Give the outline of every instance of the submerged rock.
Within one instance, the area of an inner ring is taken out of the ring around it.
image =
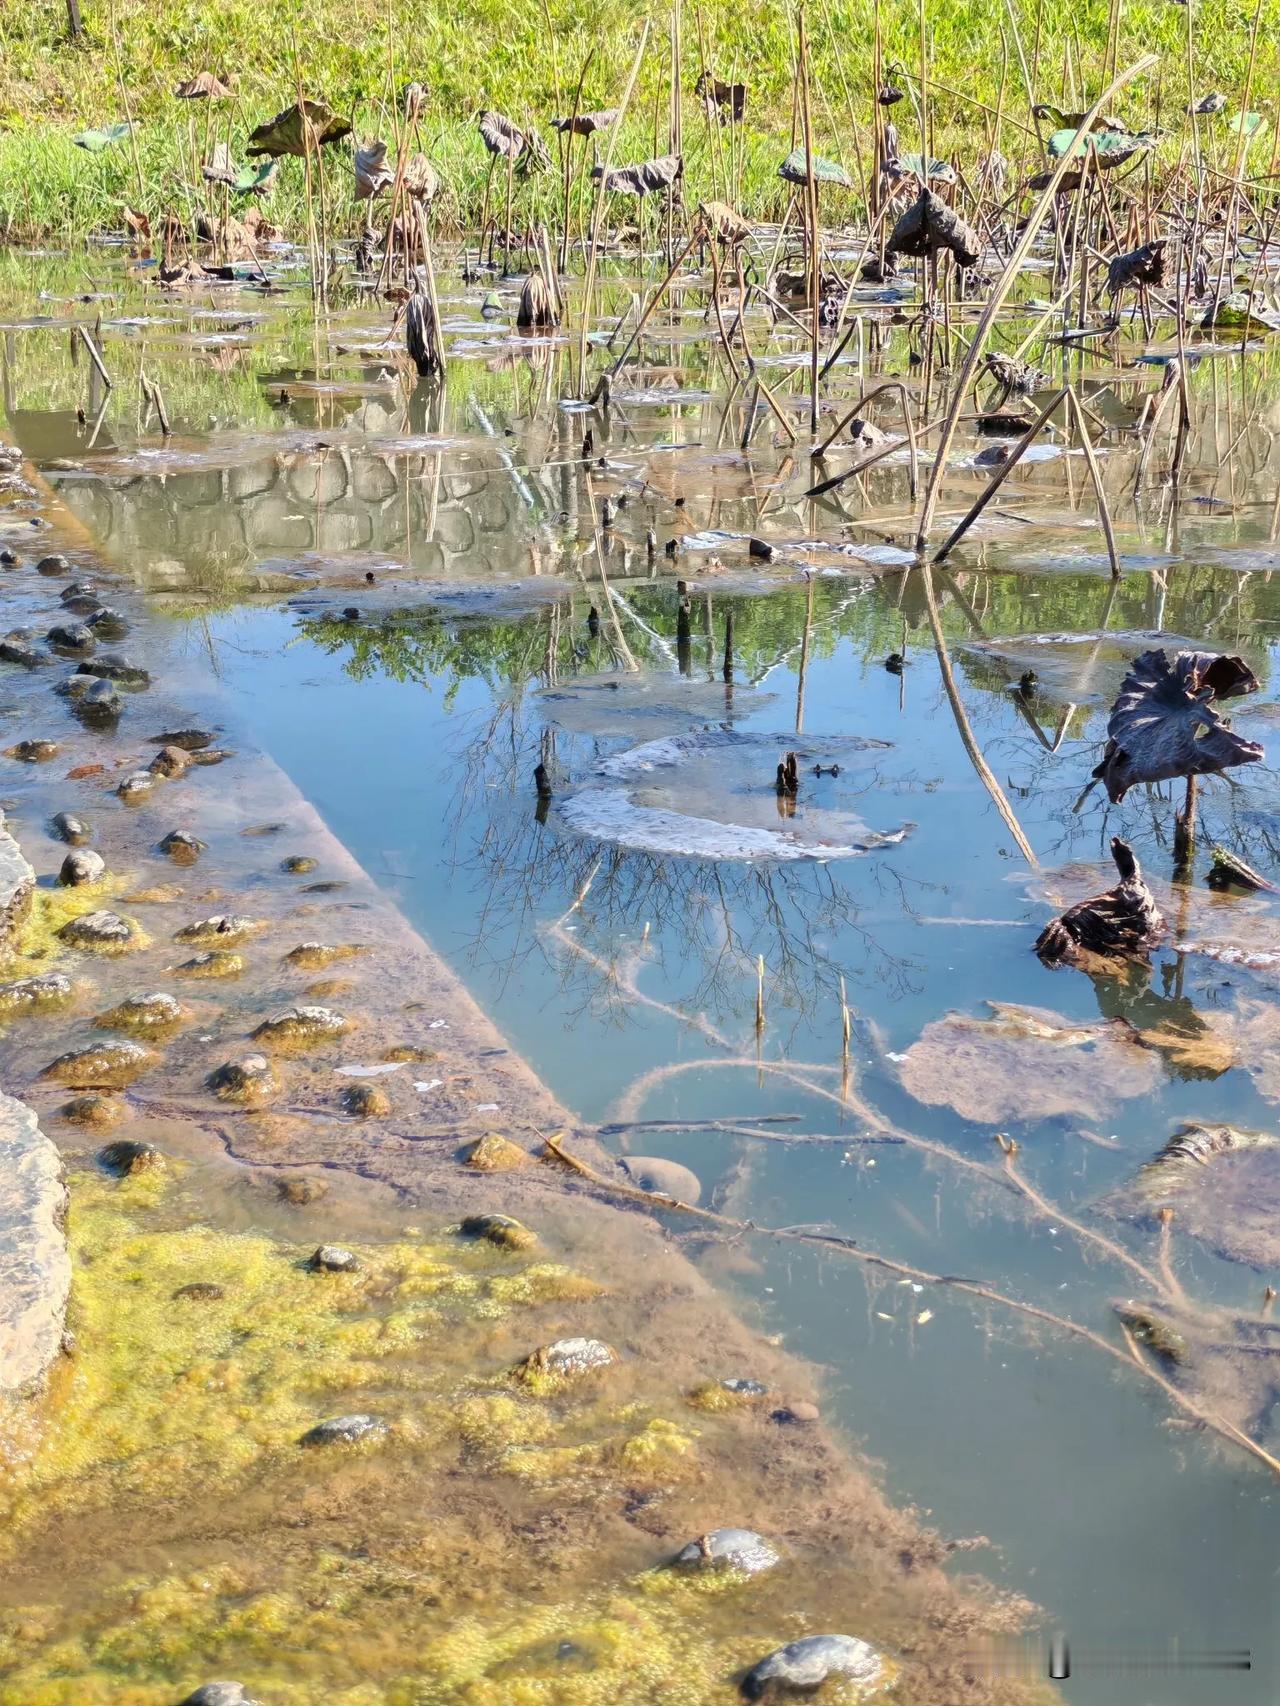
[[[240,954],[226,950],[212,950],[195,956],[173,968],[175,974],[195,979],[215,979],[239,976],[244,970],[244,960]]]
[[[573,1337],[555,1341],[536,1350],[520,1367],[519,1372],[526,1377],[551,1376],[557,1378],[571,1378],[610,1366],[619,1361],[618,1353],[603,1341],[586,1337]]]
[[[35,738],[23,740],[8,748],[5,755],[25,763],[37,763],[48,762],[58,756],[60,749],[57,743],[46,739]]]
[[[695,1206],[701,1200],[702,1188],[699,1179],[690,1169],[676,1162],[658,1157],[630,1156],[622,1159],[620,1165],[629,1180],[641,1190],[670,1197],[680,1202]]]
[[[287,874],[302,875],[309,874],[317,868],[318,861],[312,857],[299,855],[292,855],[281,861],[280,869]]]
[[[189,753],[193,753],[208,747],[212,744],[214,737],[210,732],[195,728],[187,728],[174,731],[168,731],[149,738],[152,744],[160,746],[171,746],[179,748]]]
[[[369,951],[364,945],[356,944],[326,945],[312,942],[297,945],[284,956],[285,964],[302,969],[323,969],[332,964],[361,955]]]
[[[139,946],[139,933],[134,925],[117,914],[106,910],[100,910],[74,917],[58,931],[58,938],[69,945],[88,951],[105,952],[118,952]]]
[[[168,833],[158,844],[158,850],[180,865],[189,865],[194,863],[208,845],[186,831],[176,830]]]
[[[123,711],[123,700],[116,686],[111,681],[89,678],[90,682],[78,696],[74,711],[83,723],[96,727],[110,725],[118,721]]]
[[[355,1255],[344,1247],[333,1245],[322,1245],[317,1248],[309,1259],[307,1265],[312,1271],[341,1272],[349,1272],[356,1271],[360,1265]]]
[[[781,1554],[756,1531],[736,1528],[721,1528],[692,1540],[676,1554],[673,1563],[679,1567],[701,1570],[726,1569],[749,1575],[764,1572],[780,1562]]]
[[[150,771],[140,771],[132,773],[121,780],[116,789],[117,796],[127,804],[139,803],[148,797],[155,789],[161,778]]]
[[[45,661],[28,641],[10,633],[0,641],[0,660],[30,669],[36,669]]]
[[[216,1283],[204,1281],[195,1281],[175,1289],[173,1296],[176,1300],[207,1301],[218,1301],[226,1296],[224,1287]]]
[[[258,933],[266,927],[264,923],[233,915],[214,915],[184,927],[175,933],[175,941],[227,946],[235,944]]]
[[[46,577],[66,575],[71,572],[71,565],[69,561],[63,554],[53,553],[40,558],[36,564],[36,573]]]
[[[465,1165],[482,1172],[508,1171],[531,1164],[533,1159],[524,1149],[500,1134],[489,1133],[464,1148],[461,1155]]]
[[[91,839],[91,828],[86,821],[71,813],[59,812],[51,819],[51,828],[57,838],[71,845],[76,846],[86,843]]]
[[[520,1221],[502,1214],[487,1214],[465,1218],[459,1226],[459,1232],[464,1236],[481,1239],[498,1247],[517,1251],[531,1249],[537,1245],[537,1235]]]
[[[235,1681],[217,1680],[202,1684],[180,1702],[178,1706],[258,1706],[258,1702],[249,1696],[244,1685]]]
[[[129,625],[125,617],[119,612],[109,607],[100,606],[85,618],[85,626],[92,631],[95,638],[116,641],[123,639],[129,633]]]
[[[159,1150],[149,1143],[135,1140],[117,1140],[99,1152],[98,1160],[104,1168],[121,1176],[128,1176],[165,1166],[165,1159]]]
[[[91,655],[97,647],[93,632],[86,625],[75,623],[56,624],[49,630],[45,637],[50,649],[62,655],[79,657]]]
[[[207,1076],[206,1085],[220,1100],[242,1103],[262,1103],[279,1092],[280,1084],[268,1060],[262,1054],[254,1054],[238,1062],[226,1061]]]
[[[183,1019],[183,1010],[174,996],[164,993],[153,993],[129,997],[115,1007],[96,1016],[92,1022],[95,1028],[128,1030],[146,1032],[159,1032],[174,1029]]]
[[[378,1086],[365,1083],[360,1083],[344,1088],[341,1097],[342,1104],[347,1113],[359,1118],[386,1117],[391,1111],[391,1102],[385,1091]]]
[[[69,979],[58,973],[49,973],[0,984],[0,1015],[9,1016],[27,1013],[55,1010],[66,1005],[73,997],[73,988]]]
[[[325,1180],[303,1174],[279,1175],[274,1182],[279,1199],[293,1206],[306,1206],[320,1199],[327,1193],[328,1185]]]
[[[84,886],[100,881],[106,874],[106,864],[102,856],[93,850],[83,849],[67,853],[59,872],[59,883],[63,886]]]
[[[123,686],[140,691],[150,686],[151,679],[147,670],[132,660],[117,654],[108,654],[86,660],[82,666],[88,672],[116,682]]]
[[[380,1437],[387,1432],[386,1423],[377,1417],[364,1413],[354,1413],[324,1421],[314,1426],[303,1435],[300,1442],[305,1448],[335,1444],[351,1444]]]
[[[750,1701],[767,1699],[771,1692],[813,1691],[834,1677],[853,1687],[852,1699],[865,1700],[891,1686],[896,1667],[866,1642],[843,1634],[810,1635],[777,1649],[753,1667],[742,1680],[741,1693]]]
[[[321,1006],[299,1006],[262,1022],[251,1033],[253,1038],[279,1050],[300,1047],[308,1043],[332,1039],[342,1036],[348,1028],[348,1021],[335,1011]]]
[[[148,767],[149,773],[168,778],[176,778],[185,774],[191,763],[191,758],[186,752],[175,746],[165,746],[160,749],[152,759]]]
[[[109,1130],[123,1118],[126,1112],[124,1104],[118,1098],[98,1093],[90,1093],[72,1099],[59,1109],[60,1116],[70,1123],[95,1131]]]
[[[74,1087],[115,1089],[125,1087],[156,1063],[156,1058],[152,1051],[130,1040],[99,1044],[63,1053],[42,1070],[40,1077]]]

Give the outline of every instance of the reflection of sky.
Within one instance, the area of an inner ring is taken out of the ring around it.
[[[1173,1704],[1274,1699],[1277,1655],[1266,1651],[1274,1586],[1273,1491],[1260,1475],[1201,1439],[1169,1430],[1163,1405],[1091,1353],[1047,1333],[1031,1344],[1004,1319],[944,1293],[927,1297],[932,1319],[918,1326],[921,1299],[888,1281],[869,1293],[861,1271],[808,1251],[758,1249],[762,1269],[737,1283],[792,1346],[827,1367],[838,1412],[887,1466],[892,1494],[927,1505],[948,1533],[986,1532],[1003,1550],[973,1562],[1042,1602],[1080,1645],[1107,1636],[1261,1648],[1251,1678],[1163,1677],[1149,1699]],[[892,1120],[988,1161],[990,1133],[905,1098],[878,1049],[902,1053],[925,1025],[953,1008],[982,1016],[987,999],[1049,1007],[1080,1024],[1098,1020],[1099,999],[1085,976],[1042,969],[1028,947],[1048,911],[965,758],[930,650],[916,640],[903,678],[880,666],[895,620],[888,584],[843,606],[810,655],[803,703],[807,740],[866,733],[892,742],[858,808],[874,823],[911,819],[919,827],[898,847],[844,864],[800,868],[715,866],[607,853],[569,935],[597,954],[637,964],[640,990],[708,1016],[750,1054],[757,954],[767,963],[766,1057],[839,1064],[839,977],[856,1015],[854,1062],[862,1093]],[[535,817],[531,774],[543,726],[536,692],[496,698],[480,678],[401,685],[376,672],[356,684],[334,656],[294,643],[295,621],[284,613],[241,613],[215,623],[229,691],[251,695],[256,731],[340,835],[451,962],[559,1096],[588,1119],[602,1119],[637,1074],[715,1055],[692,1028],[624,1002],[608,982],[546,941],[546,926],[573,901],[596,850]],[[733,1182],[735,1210],[771,1224],[821,1223],[928,1270],[969,1274],[1108,1331],[1110,1302],[1131,1292],[1134,1277],[1082,1259],[1075,1241],[962,1189],[954,1175],[898,1148],[755,1144],[707,1131],[644,1135],[643,1148],[683,1159],[710,1185]],[[976,736],[1046,865],[1085,860],[1100,872],[1111,833],[1130,837],[1166,895],[1172,804],[1136,792],[1115,809],[1096,791],[1072,814],[1103,730],[1100,697],[1072,715],[1056,754],[1035,738],[1009,690],[1023,660],[956,651],[957,668]],[[1022,1132],[1026,1170],[1044,1192],[1079,1213],[1149,1156],[1179,1118],[1271,1124],[1271,1112],[1239,1072],[1211,1081],[1164,1080],[1153,1097],[1115,1103],[1099,1134],[1118,1140],[1115,1155],[1080,1140],[1068,1118]],[[671,1075],[642,1104],[645,1117],[698,1119],[799,1113],[798,1131],[858,1133],[836,1105],[788,1082],[722,1068]],[[740,674],[766,674],[765,692],[736,696],[733,725],[788,740],[797,695],[796,647],[771,671],[739,647]],[[1256,765],[1234,791],[1209,783],[1201,795],[1206,843],[1275,812],[1271,771]],[[570,781],[625,743],[626,711],[614,709],[599,740],[580,725],[580,697],[553,757]],[[1182,1242],[1188,1285],[1255,1309],[1261,1282]],[[1220,574],[1171,596],[1165,619],[1197,637],[1196,613],[1222,611],[1229,584]],[[702,718],[715,723],[720,653],[695,626],[690,689]],[[1200,1008],[1232,999],[1223,967],[1197,960],[1182,969],[1182,993]],[[1103,580],[1070,583],[1079,625],[1096,625],[1110,589]],[[1053,740],[1075,659],[1030,710]],[[642,620],[669,642],[674,613],[667,594],[630,594]],[[1069,1698],[1103,1706],[1125,1699],[1114,1680],[1075,1678]],[[1147,613],[1142,586],[1126,586],[1112,625],[1132,629]],[[1028,580],[1002,589],[1035,620],[1037,585]],[[792,592],[772,601],[798,635],[804,597]],[[1240,727],[1269,720],[1252,705],[1236,710]],[[651,738],[654,719],[637,710],[636,739]],[[1061,590],[1047,626],[1063,627]],[[996,589],[968,580],[968,600]]]

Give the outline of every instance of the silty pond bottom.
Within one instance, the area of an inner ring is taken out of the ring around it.
[[[1159,372],[1126,337],[1082,366],[1125,573],[1113,583],[1082,458],[1054,435],[930,581],[913,567],[905,449],[826,504],[804,500],[810,464],[767,417],[743,452],[746,407],[712,354],[701,300],[660,316],[606,413],[569,402],[570,340],[526,338],[478,312],[483,288],[442,281],[451,367],[444,393],[409,392],[384,344],[386,320],[355,304],[314,327],[295,300],[241,291],[175,303],[94,258],[99,301],[77,304],[62,264],[12,260],[7,273],[5,431],[86,531],[74,569],[100,559],[149,596],[149,627],[196,711],[243,725],[456,973],[549,1088],[618,1153],[679,1163],[725,1219],[832,1234],[927,1276],[964,1276],[998,1299],[851,1261],[836,1249],[669,1221],[704,1272],[764,1329],[822,1370],[824,1412],[883,1465],[886,1490],[953,1536],[986,1536],[974,1567],[1037,1603],[1081,1658],[1149,1654],[1166,1667],[1149,1677],[1078,1666],[1067,1699],[1259,1703],[1276,1697],[1276,1482],[1270,1470],[1195,1420],[1127,1358],[1126,1319],[1148,1368],[1272,1453],[1280,1447],[1264,1289],[1280,1269],[1274,1222],[1280,1175],[1262,1142],[1179,1179],[1169,1248],[1133,1181],[1182,1124],[1273,1134],[1280,1088],[1280,915],[1268,894],[1213,893],[1204,881],[1218,843],[1274,877],[1280,802],[1271,758],[1202,784],[1196,861],[1173,880],[1176,786],[1136,787],[1118,807],[1088,783],[1128,660],[1156,645],[1241,653],[1263,687],[1232,707],[1234,727],[1265,747],[1273,740],[1278,372],[1270,352],[1208,351],[1191,372],[1195,433],[1181,484],[1169,489],[1132,430]],[[1111,836],[1132,844],[1172,928],[1150,966],[1123,978],[1044,968],[1030,947],[1064,904],[1112,884]],[[91,375],[66,357],[68,326],[98,312],[112,366],[159,381],[174,425],[169,439],[140,419],[131,378],[85,402]],[[938,532],[964,513],[986,480],[976,428],[956,451]],[[799,355],[781,334],[768,345],[771,382],[798,423]],[[880,371],[905,370],[907,334],[885,320]],[[1195,1655],[1246,1647],[1250,1672],[1205,1671]],[[1070,1320],[1105,1340],[1116,1356],[1000,1299]],[[1191,1335],[1193,1355],[1153,1344],[1156,1317]],[[797,795],[778,795],[774,770],[796,753]],[[976,771],[975,750],[991,769],[1017,836]],[[1247,1321],[1254,1355],[1219,1345]],[[833,408],[866,377],[852,361]]]

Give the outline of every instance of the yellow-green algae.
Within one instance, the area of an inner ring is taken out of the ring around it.
[[[449,1404],[446,1329],[457,1317],[493,1321],[522,1308],[590,1299],[600,1288],[565,1266],[546,1261],[520,1266],[485,1245],[406,1243],[353,1247],[361,1266],[352,1273],[314,1273],[305,1268],[308,1247],[203,1225],[167,1226],[158,1211],[172,1192],[165,1172],[150,1170],[118,1182],[87,1173],[72,1180],[70,1226],[74,1282],[69,1320],[78,1347],[36,1444],[31,1437],[39,1419],[19,1411],[12,1430],[0,1425],[0,1514],[6,1514],[0,1554],[42,1510],[105,1507],[122,1498],[174,1496],[187,1484],[231,1486],[258,1462],[295,1455],[299,1435],[359,1392],[376,1394],[396,1439],[420,1445],[458,1435]],[[224,1297],[195,1304],[174,1300],[176,1290],[195,1281],[221,1286]]]
[[[36,889],[30,907],[4,960],[5,979],[21,974],[19,968],[26,962],[39,967],[52,958],[78,951],[59,939],[59,931],[73,919],[102,909],[104,902],[118,894],[129,880],[107,872],[98,882],[65,888]],[[134,934],[127,943],[95,950],[101,957],[112,957],[148,946],[149,939],[134,919],[126,918]]]
[[[731,1700],[743,1665],[807,1629],[742,1584],[743,1600],[674,1578],[660,1593],[642,1576],[601,1587],[603,1560],[585,1548],[557,1579],[567,1602],[547,1605],[491,1586],[503,1560],[485,1554],[466,1517],[420,1499],[421,1519],[379,1546],[290,1533],[283,1556],[249,1528],[235,1557],[238,1487],[283,1486],[281,1509],[306,1494],[297,1479],[378,1470],[381,1454],[409,1453],[413,1483],[422,1488],[432,1453],[456,1467],[457,1454],[550,1483],[616,1475],[620,1487],[679,1480],[693,1467],[693,1434],[634,1402],[600,1408],[598,1397],[541,1398],[494,1373],[475,1391],[477,1345],[458,1324],[597,1295],[593,1282],[551,1261],[524,1265],[482,1244],[411,1242],[356,1246],[358,1272],[316,1274],[305,1269],[306,1249],[255,1234],[179,1223],[189,1204],[172,1175],[155,1172],[117,1182],[89,1173],[72,1178],[73,1324],[79,1350],[56,1379],[42,1436],[0,1425],[13,1448],[0,1470],[0,1515],[9,1544],[39,1547],[39,1519],[92,1512],[118,1523],[127,1557],[130,1511],[193,1491],[225,1508],[229,1541],[209,1540],[209,1567],[124,1579],[77,1580],[61,1602],[0,1607],[0,1706],[165,1706],[209,1675],[238,1675],[282,1706],[306,1706],[322,1694],[329,1706],[679,1706]],[[310,1424],[358,1402],[387,1417],[391,1434],[367,1452],[301,1453],[296,1441]],[[196,1281],[223,1287],[222,1298],[175,1299],[175,1291]],[[823,1696],[828,1706],[854,1699],[834,1687]],[[399,1480],[387,1508],[404,1514]]]

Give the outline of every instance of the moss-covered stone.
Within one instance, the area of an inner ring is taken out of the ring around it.
[[[500,1134],[489,1133],[465,1146],[461,1153],[461,1158],[466,1166],[480,1172],[494,1172],[509,1171],[532,1164],[533,1159],[527,1151]]]

